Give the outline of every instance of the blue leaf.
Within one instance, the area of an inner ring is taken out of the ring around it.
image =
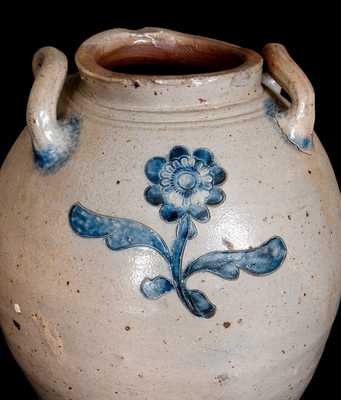
[[[214,315],[216,311],[216,307],[212,304],[202,292],[198,290],[188,290],[186,293],[186,297],[187,301],[187,305],[192,313],[197,316],[202,318],[206,318],[206,319],[210,318]]]
[[[168,247],[157,233],[147,226],[133,220],[122,218],[117,218],[98,214],[87,209],[79,204],[75,204],[70,210],[69,219],[70,224],[75,233],[82,237],[93,238],[104,238],[107,246],[112,250],[119,250],[134,247],[148,247],[155,250],[168,261],[170,257]]]
[[[256,248],[238,251],[216,251],[208,253],[200,257],[188,265],[184,272],[184,279],[188,278],[191,274],[198,272],[209,272],[219,276],[225,279],[237,279],[239,276],[239,270],[241,269],[249,273],[260,275],[269,274],[278,268],[283,262],[286,256],[287,250],[284,241],[279,237],[273,237],[270,240]]]
[[[173,284],[167,279],[161,276],[157,276],[156,278],[152,279],[147,278],[142,281],[140,288],[143,295],[149,299],[158,299],[164,294],[174,289]]]

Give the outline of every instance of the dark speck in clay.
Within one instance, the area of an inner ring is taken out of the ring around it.
[[[20,323],[19,323],[15,320],[13,320],[13,323],[15,327],[19,330],[21,330],[21,326]]]
[[[222,374],[217,376],[216,375],[215,380],[221,385],[223,385],[229,378],[227,374]]]

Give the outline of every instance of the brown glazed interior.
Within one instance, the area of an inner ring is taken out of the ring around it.
[[[105,32],[94,36],[81,45],[76,55],[76,62],[81,72],[94,77],[108,79],[123,77],[130,79],[157,76],[164,78],[185,77],[196,75],[218,74],[245,68],[261,61],[261,57],[255,52],[223,42],[198,36],[183,34],[155,28],[147,28],[137,31],[131,31],[119,29]]]
[[[178,46],[171,48],[167,47],[164,43],[157,47],[151,44],[147,44],[141,45],[134,43],[132,45],[123,47],[103,55],[97,58],[97,62],[104,68],[119,73],[143,75],[180,75],[210,73],[218,72],[237,67],[243,64],[245,60],[245,56],[231,50],[217,46],[209,46],[201,44],[201,46]]]

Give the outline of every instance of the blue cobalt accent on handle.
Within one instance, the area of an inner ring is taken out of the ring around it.
[[[79,139],[80,127],[79,119],[73,115],[66,121],[60,122],[59,133],[62,139],[55,143],[52,142],[44,148],[36,149],[33,145],[33,153],[34,163],[43,173],[50,174],[56,172],[65,164],[77,148]]]
[[[226,173],[214,160],[214,156],[209,150],[202,148],[197,149],[191,154],[184,146],[175,146],[171,150],[167,159],[163,157],[154,157],[146,163],[145,172],[152,185],[148,186],[145,192],[145,199],[154,206],[160,206],[160,217],[168,222],[176,222],[176,237],[170,249],[158,233],[142,223],[128,219],[101,215],[87,209],[78,203],[72,206],[69,215],[70,224],[74,232],[84,238],[103,238],[108,248],[115,251],[136,247],[148,247],[159,253],[169,265],[170,279],[160,276],[152,278],[146,277],[141,283],[141,292],[148,299],[155,300],[168,293],[175,290],[183,305],[194,315],[201,318],[210,318],[216,313],[216,306],[210,302],[204,293],[198,290],[189,290],[186,285],[187,279],[195,273],[208,272],[229,280],[237,279],[241,270],[252,274],[261,276],[274,272],[284,261],[287,251],[285,242],[277,235],[258,247],[239,251],[216,251],[205,254],[193,261],[183,270],[183,254],[188,241],[194,239],[197,234],[197,229],[193,220],[203,223],[208,222],[210,216],[208,206],[221,204],[225,199],[225,195],[220,186],[226,178]]]

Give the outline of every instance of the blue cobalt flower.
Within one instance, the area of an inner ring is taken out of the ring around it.
[[[160,214],[163,219],[170,222],[178,220],[187,213],[191,215],[194,219],[200,222],[207,222],[210,216],[207,205],[217,205],[222,203],[225,199],[225,195],[222,189],[216,186],[223,183],[226,177],[224,169],[214,162],[214,156],[210,151],[204,148],[198,148],[191,154],[184,146],[174,146],[170,152],[168,160],[162,157],[155,157],[151,159],[146,163],[145,170],[146,175],[153,185],[147,187],[145,191],[145,197],[148,202],[155,206],[161,205]]]
[[[262,276],[271,273],[280,267],[286,257],[287,249],[283,240],[276,236],[257,247],[240,250],[212,251],[202,255],[183,268],[183,254],[188,241],[194,238],[197,233],[192,217],[201,222],[207,222],[209,218],[208,205],[218,205],[224,201],[226,194],[217,186],[222,184],[226,177],[225,171],[214,161],[213,155],[208,149],[198,148],[191,155],[184,146],[175,146],[170,152],[168,159],[161,157],[154,157],[146,163],[145,174],[152,183],[145,191],[145,199],[154,206],[161,206],[160,211],[161,217],[167,221],[177,221],[176,236],[170,248],[156,231],[140,222],[130,219],[101,215],[86,208],[77,203],[72,206],[69,216],[69,222],[74,232],[83,238],[102,238],[108,248],[114,251],[136,247],[146,247],[154,250],[160,254],[168,264],[170,271],[170,277],[161,276],[147,277],[141,282],[140,289],[145,298],[155,300],[170,292],[175,291],[183,305],[194,315],[201,318],[212,318],[217,308],[202,291],[188,288],[187,281],[193,274],[207,272],[228,280],[237,280],[241,270],[251,274]]]

